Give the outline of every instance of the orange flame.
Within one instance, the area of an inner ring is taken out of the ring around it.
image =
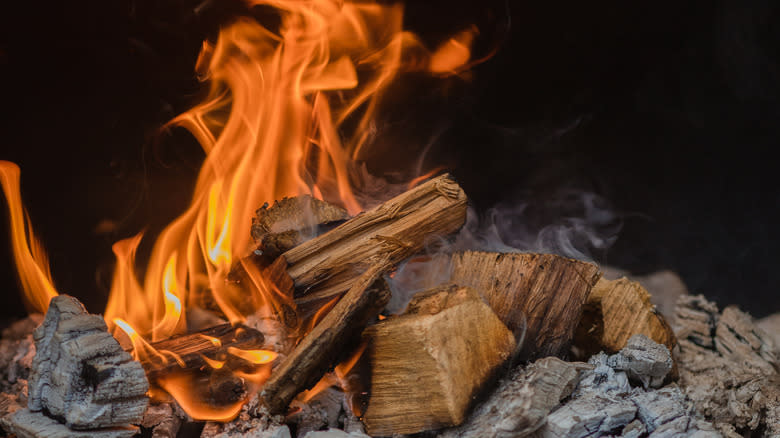
[[[153,248],[141,283],[135,275],[135,254],[143,234],[115,243],[116,266],[105,317],[113,333],[126,332],[135,347],[134,353],[162,361],[181,360],[168,352],[154,350],[144,338],[155,341],[186,331],[186,306],[195,301],[195,293],[209,293],[227,319],[237,324],[253,314],[274,315],[292,300],[261,275],[261,270],[241,260],[251,249],[250,222],[256,207],[286,196],[307,194],[341,204],[353,215],[361,210],[350,171],[365,155],[381,96],[398,72],[416,69],[439,75],[455,74],[466,67],[475,30],[471,28],[456,35],[430,54],[414,36],[402,30],[403,6],[344,0],[248,0],[249,6],[264,5],[277,9],[282,21],[276,30],[244,17],[221,30],[215,44],[204,43],[195,69],[210,84],[206,100],[170,122],[170,126],[184,126],[199,142],[206,154],[189,207],[160,233]],[[26,219],[19,192],[19,169],[11,163],[0,162],[0,178],[9,203],[14,255],[30,309],[44,312],[51,297],[57,294],[50,277],[45,256]],[[202,407],[183,376],[169,377],[161,384],[194,419],[222,420],[234,417],[238,408],[212,410]],[[256,364],[273,362],[276,352],[233,349],[230,353]],[[225,280],[235,264],[242,263],[250,280],[237,286]],[[259,383],[266,379],[271,365],[241,376]],[[405,51],[423,55],[414,61],[403,56]],[[222,367],[218,362],[206,361],[214,369]]]
[[[23,291],[26,305],[30,311],[45,313],[51,299],[58,294],[53,284],[46,254],[38,240],[34,234],[27,214],[22,203],[20,191],[20,169],[16,164],[6,161],[0,161],[0,182],[8,204],[11,229],[11,241],[13,254]]]

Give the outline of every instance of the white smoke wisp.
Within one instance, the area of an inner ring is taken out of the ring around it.
[[[480,216],[472,206],[468,210],[466,222],[458,234],[453,238],[431,242],[426,253],[406,261],[387,279],[392,291],[392,299],[386,310],[395,314],[403,312],[412,296],[417,293],[449,281],[451,275],[450,256],[451,252],[471,250],[514,253],[521,252],[548,253],[586,261],[594,261],[594,252],[606,250],[615,242],[622,227],[621,215],[602,197],[592,192],[567,190],[557,192],[543,199],[523,199],[511,203],[503,202],[487,210]]]

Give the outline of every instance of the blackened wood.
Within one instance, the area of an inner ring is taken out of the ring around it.
[[[282,413],[297,394],[303,390],[313,387],[335,363],[339,356],[345,353],[345,347],[350,345],[351,341],[357,341],[369,321],[375,318],[388,302],[390,297],[390,291],[385,281],[381,277],[387,266],[387,262],[380,262],[366,270],[354,283],[349,290],[310,332],[306,335],[278,368],[273,371],[261,394],[264,404],[271,413]]]

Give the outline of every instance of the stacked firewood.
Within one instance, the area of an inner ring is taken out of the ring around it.
[[[40,327],[28,335],[41,317],[17,324],[0,342],[0,362],[10,370],[0,380],[0,425],[15,436],[131,436],[274,437],[335,437],[398,436],[425,432],[445,437],[730,436],[757,430],[780,434],[780,365],[773,341],[739,310],[728,307],[722,312],[703,298],[682,293],[675,308],[671,297],[663,299],[666,317],[655,306],[662,293],[651,295],[642,283],[658,291],[671,290],[648,277],[640,283],[604,275],[596,264],[549,254],[448,251],[445,244],[466,222],[466,194],[448,174],[428,181],[351,219],[342,208],[308,197],[289,198],[259,209],[250,231],[258,247],[236,267],[227,280],[239,288],[251,269],[263,273],[287,299],[278,308],[273,331],[249,318],[244,325],[216,324],[201,331],[153,343],[182,359],[164,364],[134,361],[107,332],[100,316],[88,315],[74,297],[56,297]],[[195,423],[173,402],[147,406],[146,390],[169,372],[204,369],[204,358],[233,348],[272,348],[280,354],[261,390],[249,395],[243,381],[230,374],[203,382],[214,399],[247,400],[237,417],[227,423]],[[429,268],[439,272],[394,315],[385,308],[398,287],[393,278],[399,265],[422,254],[437,262]],[[218,321],[219,312],[207,295],[195,300]],[[325,305],[327,312],[312,325],[305,323]]]

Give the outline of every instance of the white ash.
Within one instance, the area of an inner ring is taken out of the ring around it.
[[[626,348],[611,356],[601,353],[592,357],[589,362],[595,369],[584,372],[570,400],[547,416],[546,422],[537,432],[539,436],[549,438],[578,437],[630,437],[715,436],[711,425],[697,417],[692,404],[675,384],[655,389],[671,369],[671,355],[665,347],[655,344],[644,336],[639,335],[631,338]],[[641,386],[632,387],[631,380],[639,382]]]
[[[21,409],[1,419],[0,422],[4,429],[18,438],[129,438],[135,436],[138,432],[137,428],[130,427],[122,428],[124,427],[105,428],[97,430],[73,430],[40,412],[33,412],[28,409]]]
[[[357,432],[353,432],[349,433],[343,430],[337,429],[330,429],[322,431],[312,431],[303,436],[303,438],[371,438],[364,433]]]
[[[239,414],[236,418],[227,423],[207,422],[201,433],[201,438],[291,438],[290,428],[284,424],[284,417],[279,415],[271,415],[267,413],[265,409],[259,402],[258,396],[256,394],[243,405]]]

